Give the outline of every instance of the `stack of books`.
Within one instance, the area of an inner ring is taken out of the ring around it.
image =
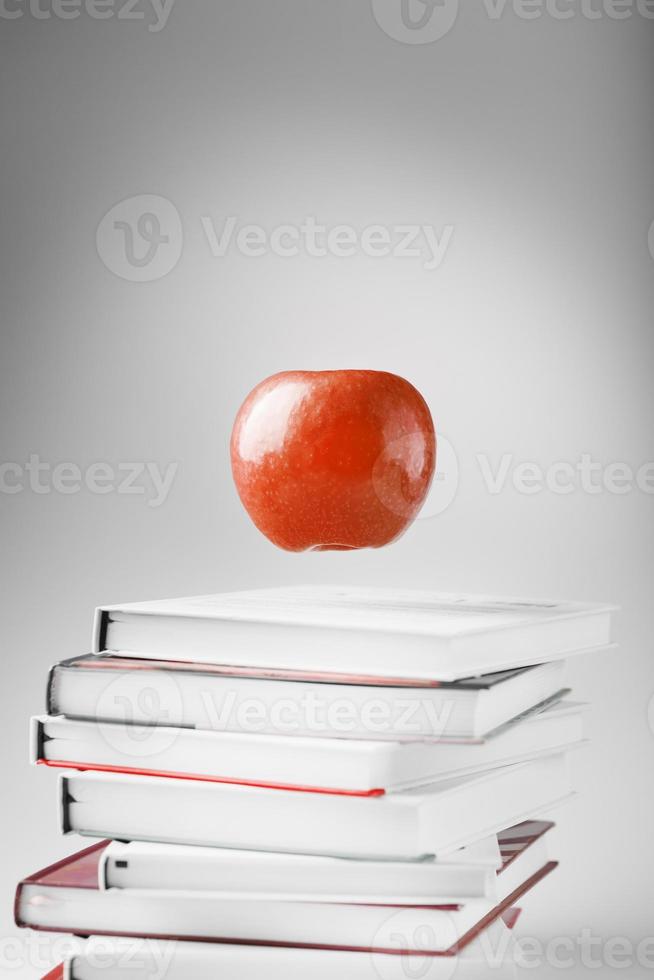
[[[15,915],[20,926],[88,937],[58,974],[76,980],[142,976],[146,961],[161,952],[147,943],[169,940],[166,980],[193,978],[315,980],[400,980],[410,974],[430,979],[515,976],[511,928],[527,893],[557,867],[546,852],[551,811],[572,796],[566,756],[583,743],[583,705],[571,699],[564,677],[566,657],[610,647],[611,608],[606,606],[337,587],[296,587],[112,606],[96,611],[93,654],[64,661],[52,668],[47,689],[47,714],[32,719],[32,761],[59,769],[62,832],[98,839],[90,846],[19,883]],[[94,955],[102,936],[102,957]]]

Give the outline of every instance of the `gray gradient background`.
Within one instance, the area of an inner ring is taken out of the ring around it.
[[[651,461],[654,261],[646,243],[654,213],[652,104],[654,22],[635,15],[629,20],[522,20],[510,10],[493,22],[480,4],[465,4],[451,33],[434,44],[402,44],[379,29],[367,0],[177,1],[166,27],[155,34],[141,21],[0,18],[2,353],[0,388],[3,461],[24,462],[31,452],[50,462],[176,461],[178,473],[165,505],[152,509],[139,495],[0,493],[3,537],[2,696],[4,806],[2,810],[2,970],[10,977],[34,977],[39,971],[9,964],[12,891],[17,878],[77,848],[58,834],[54,775],[27,766],[27,718],[42,708],[47,668],[56,660],[88,650],[93,606],[104,602],[318,580],[610,600],[621,604],[618,652],[574,665],[569,677],[579,695],[593,700],[592,746],[573,761],[580,798],[561,813],[555,848],[562,868],[531,897],[521,930],[532,935],[651,935],[654,738],[647,721],[653,688],[651,599],[654,498],[638,490],[625,494],[487,492],[475,454],[548,464],[589,454],[602,463]],[[259,379],[283,368],[383,368],[407,376],[420,388],[459,459],[459,489],[449,509],[420,521],[398,544],[380,552],[289,555],[276,550],[249,524],[232,486],[226,449],[233,415],[245,394]],[[428,273],[416,259],[211,256],[199,216],[262,224],[298,223],[310,213],[326,224],[453,224],[455,231],[443,266]],[[136,284],[113,275],[99,259],[94,240],[99,220],[117,201],[148,192],[174,201],[185,229],[181,260],[165,279]]]

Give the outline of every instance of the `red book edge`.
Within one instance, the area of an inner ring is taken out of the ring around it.
[[[474,684],[477,678],[468,678],[445,682],[434,679],[394,677],[336,672],[260,667],[243,665],[215,664],[202,662],[167,660],[129,656],[103,652],[99,654],[89,654],[68,659],[56,664],[51,668],[49,682],[52,683],[52,674],[60,667],[74,669],[109,671],[155,671],[176,672],[248,679],[281,680],[304,683],[322,683],[343,686],[361,686],[430,689],[460,687],[470,687],[474,690],[487,688],[483,683]],[[517,673],[521,668],[509,668],[495,673]]]
[[[507,928],[513,929],[517,920],[522,912],[521,908],[512,907],[502,914],[502,918]],[[64,965],[60,964],[41,979],[43,980],[64,980]]]
[[[375,798],[385,795],[386,791],[382,788],[375,788],[368,790],[353,790],[325,787],[318,787],[250,780],[242,780],[234,778],[156,770],[137,767],[118,766],[98,763],[84,763],[68,761],[38,759],[35,764],[50,767],[83,772],[88,771],[104,772],[152,777],[171,778],[195,781],[225,784],[286,791],[365,798]]]
[[[522,910],[513,906],[501,915],[507,928],[512,929],[520,915]],[[64,980],[64,965],[60,964],[41,979],[43,980]]]
[[[499,876],[507,867],[531,846],[549,831],[555,827],[555,822],[543,820],[527,820],[498,833],[498,843],[502,860],[502,864],[496,872]]]

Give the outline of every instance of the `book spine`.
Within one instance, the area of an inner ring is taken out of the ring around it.
[[[46,687],[45,708],[46,714],[58,714],[54,692],[56,676],[59,666],[60,665],[56,664],[51,666],[49,670]]]
[[[65,659],[54,665],[49,670],[46,688],[46,714],[51,715],[55,715],[60,714],[56,694],[55,695],[57,681],[61,671],[79,662],[88,659],[87,655],[83,655]]]
[[[16,926],[20,928],[25,928],[26,924],[22,919],[21,915],[22,895],[25,882],[21,881],[17,886],[14,901],[14,921]]]
[[[62,775],[59,785],[60,824],[61,834],[66,835],[72,832],[70,820],[69,809],[70,802],[72,798],[69,791],[68,782],[68,777]]]
[[[44,745],[45,737],[43,721],[39,716],[33,716],[30,722],[30,738],[29,742],[30,748],[30,763],[34,765],[40,760],[44,758]]]
[[[105,650],[108,621],[108,611],[98,606],[95,611],[94,617],[92,637],[92,653],[97,654]]]

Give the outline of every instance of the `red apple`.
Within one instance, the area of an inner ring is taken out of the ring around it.
[[[390,373],[366,370],[285,371],[260,382],[247,397],[236,416],[231,439],[232,474],[241,500],[256,527],[278,547],[291,551],[357,549],[384,546],[398,538],[415,518],[429,490],[435,467],[436,439],[431,414],[423,397],[407,380]]]

